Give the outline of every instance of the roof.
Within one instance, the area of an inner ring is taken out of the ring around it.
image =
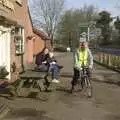
[[[27,10],[28,8],[28,13],[31,25],[32,25],[32,29],[33,28],[33,24],[31,15],[30,10],[28,5]]]
[[[38,28],[33,28],[33,32],[39,36],[44,40],[49,40],[51,39],[47,36],[49,35],[46,35],[43,31],[36,29]]]
[[[7,17],[0,15],[0,24],[12,25],[16,25],[19,24],[15,21],[14,21]]]

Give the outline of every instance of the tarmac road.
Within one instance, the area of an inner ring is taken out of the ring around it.
[[[18,98],[12,101],[4,99],[9,103],[11,110],[8,114],[3,120],[120,120],[120,85],[119,87],[120,79],[120,74],[102,67],[95,64],[95,68],[93,72],[92,82],[93,90],[93,97],[89,99],[84,95],[84,92],[75,92],[73,95],[68,92],[70,88],[70,81],[72,78],[72,56],[67,54],[67,55],[59,57],[58,62],[64,66],[64,68],[61,73],[62,75],[60,84],[57,85],[56,90],[47,93],[43,92],[39,94],[39,98],[34,98],[34,96],[31,97],[33,98]]]

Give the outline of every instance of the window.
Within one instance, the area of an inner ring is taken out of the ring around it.
[[[16,55],[23,54],[24,53],[23,46],[24,46],[23,43],[23,39],[20,38],[22,37],[17,37],[15,41],[16,49]]]
[[[23,28],[18,26],[18,27],[15,28],[15,35],[18,36],[22,36],[23,34]]]
[[[24,53],[24,29],[22,28],[17,28],[19,27],[15,28],[15,45],[16,51],[16,55],[20,55]]]

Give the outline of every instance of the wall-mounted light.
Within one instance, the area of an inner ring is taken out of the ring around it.
[[[15,26],[12,26],[11,29],[11,34],[15,34]]]

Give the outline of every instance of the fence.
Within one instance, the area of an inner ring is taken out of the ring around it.
[[[95,50],[94,51],[94,60],[99,63],[104,65],[113,69],[120,70],[120,49],[106,49],[100,48]]]

